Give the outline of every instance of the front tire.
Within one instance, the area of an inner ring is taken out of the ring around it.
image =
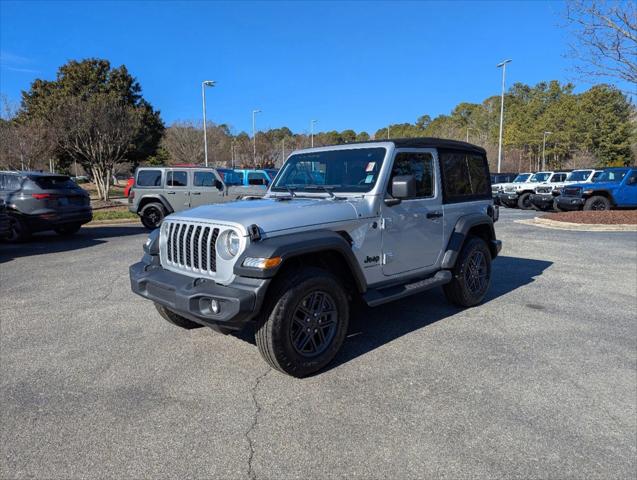
[[[534,208],[533,205],[530,200],[531,193],[526,192],[528,193],[523,193],[519,195],[518,202],[518,206],[520,209],[527,210],[531,210]]]
[[[349,323],[349,306],[346,293],[338,278],[324,270],[316,268],[304,268],[287,276],[278,285],[274,285],[272,303],[257,326],[256,335],[256,342],[262,356],[269,365],[282,372],[295,377],[304,377],[316,372],[326,366],[335,356],[343,343]]]
[[[166,215],[166,212],[162,204],[157,202],[152,202],[154,203],[149,203],[142,208],[139,214],[142,223],[147,229],[152,230],[158,228],[161,224],[163,220]]]
[[[611,210],[611,204],[609,199],[603,196],[596,195],[591,197],[587,199],[584,205],[583,209],[587,211],[597,210],[598,211]]]
[[[181,328],[188,329],[201,328],[201,325],[173,312],[162,305],[154,303],[155,307],[160,315],[167,321],[172,324]]]
[[[557,212],[565,212],[566,210],[560,208],[558,202],[557,197],[553,202],[553,209]]]
[[[490,286],[491,272],[491,254],[485,241],[481,238],[472,236],[467,239],[456,262],[456,265],[453,270],[453,280],[449,283],[443,286],[444,293],[449,301],[456,305],[464,307],[472,307],[482,302]]]

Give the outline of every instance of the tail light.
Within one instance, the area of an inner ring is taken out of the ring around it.
[[[55,197],[55,195],[46,193],[42,193],[44,194],[32,194],[31,196],[36,199],[39,200],[50,199]]]

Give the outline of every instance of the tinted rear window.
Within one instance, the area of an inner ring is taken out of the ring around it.
[[[485,156],[477,153],[443,150],[439,151],[441,169],[444,188],[444,194],[445,202],[449,203],[485,199],[491,199],[490,180],[487,161]]]
[[[154,186],[158,187],[161,186],[161,170],[142,170],[138,172],[136,184],[138,186]]]
[[[61,189],[72,188],[70,189],[78,188],[76,183],[72,181],[69,177],[65,176],[35,176],[33,177],[29,177],[31,181],[35,182],[39,188],[47,190],[48,189]]]

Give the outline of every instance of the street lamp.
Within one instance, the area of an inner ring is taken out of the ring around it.
[[[253,165],[256,166],[256,135],[255,118],[256,114],[261,113],[261,110],[253,110],[252,113],[252,119],[253,141]]]
[[[205,87],[215,87],[215,81],[207,80],[202,82],[202,93],[203,115],[203,121],[204,143],[204,154],[205,166],[208,167],[207,137],[206,114]]]
[[[552,134],[553,133],[549,131],[545,131],[543,134],[543,144],[542,163],[542,171],[544,171],[545,167],[545,155],[546,139],[548,135]]]
[[[390,127],[387,127],[387,138],[389,141],[390,137]]]
[[[498,163],[497,168],[499,174],[501,171],[502,147],[503,127],[504,102],[505,84],[506,64],[511,62],[511,59],[507,59],[497,65],[497,69],[498,68],[502,67],[502,83],[501,100],[500,123],[499,135],[498,158]]]
[[[466,141],[468,144],[469,140],[469,131],[471,130],[475,130],[475,128],[469,127],[467,127],[466,132]]]
[[[317,121],[317,120],[312,119],[314,120],[311,120],[311,146],[313,149],[314,145],[314,126]]]

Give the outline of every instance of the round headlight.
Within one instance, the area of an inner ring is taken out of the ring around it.
[[[228,230],[220,236],[221,249],[222,257],[227,257],[227,259],[231,258],[235,256],[239,253],[240,245],[240,238],[238,234],[233,230]]]

